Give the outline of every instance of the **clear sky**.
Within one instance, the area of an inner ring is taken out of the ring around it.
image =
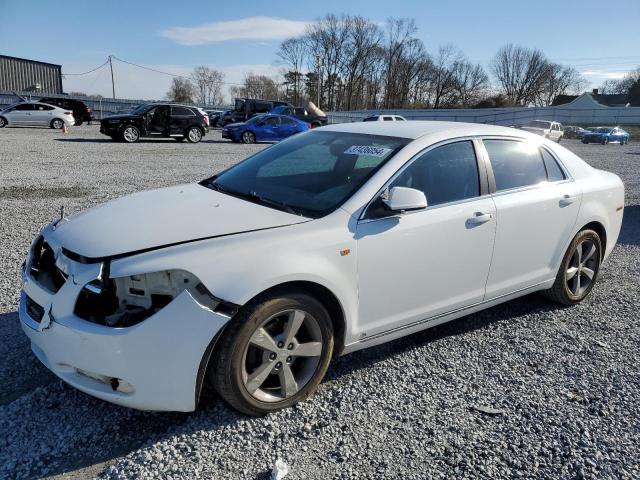
[[[607,78],[617,78],[640,64],[640,0],[616,0],[612,2],[589,0],[448,0],[434,1],[326,0],[320,1],[290,0],[261,0],[184,2],[179,0],[99,1],[56,1],[0,0],[0,54],[27,58],[61,64],[65,73],[81,73],[102,64],[109,53],[131,62],[178,74],[187,74],[198,64],[225,70],[227,82],[240,82],[246,72],[276,74],[280,68],[276,54],[280,41],[303,30],[306,23],[330,13],[358,14],[380,23],[390,16],[414,18],[427,50],[434,53],[440,45],[452,43],[462,50],[470,60],[486,65],[499,47],[509,42],[542,49],[551,60],[575,66],[594,87]],[[172,78],[114,61],[117,97],[162,99]],[[102,68],[91,74],[65,77],[64,90],[110,95],[111,88],[108,68]]]

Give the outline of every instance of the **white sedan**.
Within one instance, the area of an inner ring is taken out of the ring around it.
[[[59,107],[39,102],[23,102],[11,106],[0,112],[0,128],[7,126],[46,126],[55,129],[62,129],[65,125],[69,128],[75,124],[75,120],[73,116],[73,112]]]
[[[300,134],[262,151],[223,172],[201,182],[133,194],[47,225],[36,238],[26,259],[19,315],[36,357],[64,381],[98,398],[139,409],[190,411],[196,409],[203,381],[210,380],[222,397],[240,411],[256,416],[290,405],[312,395],[325,373],[332,357],[388,341],[539,290],[566,306],[581,302],[593,288],[601,265],[614,248],[621,226],[624,200],[623,184],[617,176],[591,167],[567,149],[533,134],[505,127],[445,122],[375,122],[332,125]]]

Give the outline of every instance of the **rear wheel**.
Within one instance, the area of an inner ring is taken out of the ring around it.
[[[554,301],[566,305],[573,305],[583,300],[591,291],[597,279],[602,258],[602,247],[600,238],[595,231],[586,229],[581,231],[575,236],[566,252],[556,277],[555,282],[551,289],[545,291],[546,296]]]
[[[246,144],[248,144],[255,143],[256,139],[254,133],[249,131],[246,131],[242,133],[242,142]]]
[[[4,128],[7,124],[7,120],[3,117],[0,117],[0,128]]]
[[[124,141],[128,143],[134,143],[138,141],[140,137],[140,132],[137,127],[132,125],[128,125],[124,127],[121,135]]]
[[[332,324],[326,309],[314,298],[302,292],[293,290],[265,296],[245,307],[233,318],[218,343],[214,357],[217,361],[211,372],[212,379],[218,393],[232,406],[245,414],[257,416],[290,406],[310,396],[315,390],[325,374],[332,354],[334,345]]]
[[[58,119],[55,119],[51,121],[50,127],[54,129],[62,129],[64,125],[64,123],[62,120]]]
[[[76,120],[74,124],[74,126],[81,126],[83,123],[83,121],[81,120]]]
[[[203,133],[201,129],[197,127],[191,127],[187,132],[187,138],[190,143],[196,143],[200,142],[203,136]]]

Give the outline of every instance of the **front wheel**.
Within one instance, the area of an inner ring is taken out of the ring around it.
[[[137,127],[131,125],[127,125],[123,130],[121,136],[125,142],[130,143],[134,143],[138,141],[140,137],[140,132]]]
[[[7,122],[5,118],[4,117],[0,117],[0,128],[4,128],[7,124]]]
[[[249,131],[245,131],[242,135],[242,142],[246,144],[250,144],[255,143],[256,139],[254,133]]]
[[[565,305],[573,305],[582,301],[591,291],[597,279],[602,258],[602,247],[600,238],[595,231],[586,229],[581,231],[575,236],[566,252],[552,288],[544,292],[549,299]]]
[[[265,296],[244,307],[230,322],[213,354],[214,366],[210,373],[216,390],[231,406],[248,415],[258,416],[290,406],[309,397],[316,389],[326,372],[333,350],[334,343],[332,323],[328,313],[320,302],[303,292],[293,290]]]
[[[187,138],[190,143],[196,143],[200,142],[203,136],[202,130],[196,127],[193,127],[188,130],[187,134]]]
[[[602,139],[601,144],[603,145],[607,145],[608,143],[608,138],[606,137]]]

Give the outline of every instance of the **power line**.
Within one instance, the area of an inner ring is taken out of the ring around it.
[[[92,73],[107,65],[109,62],[108,58],[104,63],[99,66],[92,69],[86,72],[78,73],[63,73],[63,75],[76,76],[86,75],[87,74]]]

